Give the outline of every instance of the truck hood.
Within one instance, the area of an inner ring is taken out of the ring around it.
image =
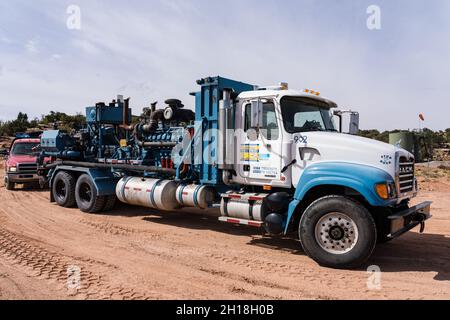
[[[7,164],[10,165],[14,165],[20,163],[34,163],[37,161],[37,157],[36,156],[28,155],[11,155],[8,157]]]
[[[389,144],[366,138],[345,134],[329,132],[310,132],[306,133],[298,133],[293,135],[294,141],[298,140],[297,146],[315,149],[318,153],[311,162],[326,161],[338,161],[369,165],[387,171],[393,177],[395,177],[396,167],[396,156],[404,156],[410,158],[414,158],[412,154],[405,150]],[[295,136],[299,136],[297,139]]]

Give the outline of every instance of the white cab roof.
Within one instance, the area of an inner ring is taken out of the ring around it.
[[[310,94],[300,90],[294,90],[288,89],[290,90],[266,90],[246,91],[241,93],[238,97],[241,99],[246,100],[258,98],[271,97],[282,98],[283,96],[287,96],[304,97],[308,98],[313,99],[327,103],[331,108],[337,108],[337,104],[334,102],[323,97]]]

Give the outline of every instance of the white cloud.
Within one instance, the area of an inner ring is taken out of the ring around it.
[[[98,55],[101,51],[97,46],[90,41],[89,40],[81,39],[75,39],[72,41],[72,45],[76,48],[74,49],[79,49],[85,53],[91,55]]]
[[[0,36],[0,42],[7,44],[13,43],[12,42],[12,40],[5,36]]]
[[[26,48],[27,53],[31,54],[35,54],[38,53],[38,40],[34,39],[30,40],[28,40],[25,45],[25,50]]]

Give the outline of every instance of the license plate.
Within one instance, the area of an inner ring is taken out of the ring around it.
[[[404,219],[402,218],[397,218],[399,219],[392,220],[391,223],[391,234],[393,234],[398,231],[404,227]]]

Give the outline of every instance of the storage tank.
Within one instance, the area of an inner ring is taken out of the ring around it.
[[[221,215],[233,218],[245,219],[249,220],[264,221],[266,217],[269,213],[268,209],[263,200],[251,201],[247,199],[231,199],[223,197],[221,201],[220,211],[221,209]]]
[[[197,207],[203,209],[207,209],[214,201],[215,197],[214,190],[206,186],[199,185],[193,184],[187,185],[181,184],[178,188],[176,192],[176,196],[177,200],[181,207]]]
[[[415,156],[416,160],[416,162],[420,161],[420,151],[419,140],[415,134],[414,132],[406,131],[401,131],[403,132],[391,133],[390,132],[389,139],[389,143],[396,146],[404,149],[410,152]]]
[[[128,204],[141,206],[168,211],[180,208],[176,198],[177,183],[170,180],[163,180],[134,177],[123,177],[118,183],[116,187],[116,195],[121,202]]]

